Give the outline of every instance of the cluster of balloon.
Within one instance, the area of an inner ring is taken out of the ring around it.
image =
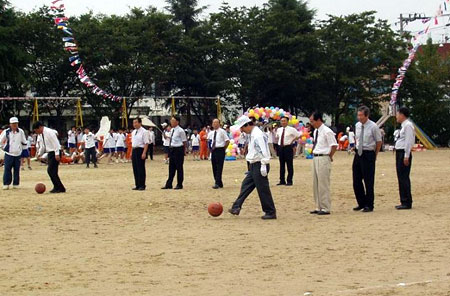
[[[264,121],[269,122],[267,121],[271,120],[277,121],[284,117],[288,117],[289,119],[289,124],[293,126],[295,126],[299,124],[299,120],[297,119],[295,115],[291,115],[288,111],[286,111],[281,108],[270,106],[272,107],[256,107],[252,109],[250,109],[246,112],[243,114],[249,117],[253,117],[257,120],[262,122]]]
[[[231,161],[236,160],[238,146],[236,143],[238,142],[233,139],[231,139],[229,144],[227,148],[226,149],[226,155],[225,160]]]
[[[304,151],[306,159],[312,159],[313,157],[312,151],[313,149],[313,139],[310,135],[310,132],[308,128],[302,125],[304,124],[300,123],[298,130],[300,133],[300,138],[299,140],[300,144],[304,145],[305,149]]]
[[[296,116],[289,113],[281,108],[275,107],[256,107],[252,109],[247,110],[244,115],[255,118],[257,121],[266,123],[278,121],[285,117],[289,118],[289,125],[297,129],[300,133],[300,144],[305,145],[305,155],[308,160],[313,158],[312,150],[313,146],[313,141],[310,135],[308,128],[304,126]],[[231,133],[234,143],[239,143],[239,138],[241,133],[239,128],[235,125],[230,127]],[[231,143],[227,150],[226,159],[231,160],[233,152],[230,147]]]
[[[313,147],[313,141],[311,137],[310,137],[306,140],[305,149],[305,155],[306,159],[313,159],[313,153],[312,155]]]

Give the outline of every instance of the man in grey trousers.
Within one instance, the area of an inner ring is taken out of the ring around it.
[[[254,126],[254,124],[245,114],[238,119],[237,124],[243,132],[250,136],[250,140],[248,146],[248,151],[246,159],[249,164],[249,170],[242,183],[240,193],[229,212],[234,215],[239,215],[241,209],[244,202],[254,189],[256,188],[261,202],[262,209],[265,213],[265,215],[261,217],[263,220],[276,219],[276,211],[269,185],[268,177],[267,176],[270,169],[269,165],[270,159],[270,155],[267,136],[258,128]]]

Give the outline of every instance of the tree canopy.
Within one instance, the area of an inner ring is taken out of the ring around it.
[[[393,80],[391,76],[406,55],[406,44],[389,26],[385,20],[376,20],[374,11],[344,16],[329,16],[326,20],[315,21],[315,13],[304,0],[270,0],[261,7],[231,7],[225,2],[218,12],[206,15],[196,0],[167,0],[166,10],[134,8],[122,15],[100,15],[89,13],[70,18],[69,22],[79,45],[79,53],[90,76],[100,87],[116,95],[130,98],[127,103],[132,106],[138,97],[176,94],[192,96],[220,96],[225,98],[224,108],[235,106],[245,109],[254,105],[277,106],[298,114],[319,110],[331,115],[336,124],[354,124],[354,108],[363,103],[377,111],[380,101],[387,100]],[[16,12],[6,0],[0,0],[0,92],[2,96],[24,96],[28,91],[37,96],[80,96],[93,107],[94,116],[108,115],[114,119],[118,117],[121,104],[94,95],[78,81],[75,73],[68,60],[70,54],[63,51],[61,39],[64,35],[55,28],[49,8],[45,6],[29,13]],[[437,75],[425,75],[426,71],[447,75],[442,60],[424,50],[419,64],[407,75],[404,94],[406,104],[415,109],[440,107],[436,112],[444,112],[442,97],[447,89],[439,86],[446,82]],[[212,102],[179,101],[176,106],[180,112],[194,115],[205,121],[216,107]],[[4,118],[23,106],[14,105],[14,109],[4,105],[0,112]],[[64,105],[48,105],[48,110],[59,116]],[[434,104],[427,104],[424,94],[434,93]],[[441,122],[429,128],[445,134]],[[421,112],[414,112],[418,124],[422,123]]]

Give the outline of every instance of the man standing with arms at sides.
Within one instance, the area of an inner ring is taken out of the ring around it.
[[[27,140],[24,131],[18,127],[19,121],[17,117],[11,117],[9,123],[10,121],[10,127],[2,131],[0,138],[0,145],[5,152],[4,161],[3,190],[8,190],[12,182],[14,189],[18,188],[20,181],[20,171],[21,157],[23,148],[27,146]],[[14,170],[14,179],[13,177],[12,170]]]
[[[412,201],[410,175],[412,160],[412,148],[415,142],[415,128],[413,123],[409,119],[410,113],[409,109],[405,107],[401,107],[398,111],[396,115],[397,122],[401,124],[401,128],[398,139],[395,144],[396,158],[396,166],[399,188],[400,200],[401,204],[395,207],[398,210],[406,210],[412,208]]]
[[[88,169],[91,162],[94,164],[94,168],[98,168],[97,163],[97,154],[96,150],[95,143],[96,136],[92,133],[88,127],[87,126],[84,130],[84,135],[82,139],[82,140],[84,147],[84,153],[86,165],[86,169],[87,167]]]
[[[246,199],[256,187],[261,203],[262,209],[265,213],[265,215],[261,217],[263,220],[276,219],[276,210],[269,185],[268,177],[270,158],[267,136],[257,127],[254,124],[245,114],[238,119],[237,124],[240,127],[241,131],[249,135],[250,137],[246,159],[249,164],[249,170],[242,183],[240,193],[229,212],[233,215],[239,215],[243,204]]]
[[[38,134],[41,139],[42,146],[40,150],[39,155],[47,154],[48,160],[47,158],[48,166],[47,171],[53,184],[54,188],[49,193],[65,193],[66,190],[59,177],[58,173],[58,169],[60,161],[61,150],[60,143],[57,136],[57,132],[50,128],[45,127],[40,121],[33,124],[33,129],[37,135]]]
[[[229,138],[225,130],[220,127],[220,123],[219,119],[213,119],[212,124],[213,130],[209,133],[208,138],[211,142],[211,159],[212,167],[215,183],[212,188],[215,189],[223,188],[222,176],[223,168],[225,157],[225,150],[228,146],[230,142]]]
[[[74,153],[77,148],[77,134],[76,127],[74,126],[72,126],[71,130],[68,131],[68,146],[70,155],[72,155]]]
[[[280,122],[281,122],[281,127],[277,129],[278,149],[279,149],[278,153],[280,165],[280,182],[276,185],[280,185],[293,186],[293,180],[294,170],[293,165],[294,153],[294,149],[293,145],[295,141],[299,139],[300,135],[298,131],[295,128],[288,126],[289,121],[289,117],[283,117]],[[287,183],[285,177],[285,172],[286,166],[288,171]]]
[[[154,133],[153,127],[149,127],[149,137],[150,137],[149,152],[150,159],[153,160],[154,148],[154,147],[156,144],[155,131]]]
[[[172,128],[169,143],[169,175],[165,186],[161,189],[172,189],[172,183],[176,172],[177,174],[177,186],[173,189],[178,190],[183,189],[184,172],[183,171],[184,157],[186,153],[187,149],[187,140],[185,131],[179,126],[180,119],[174,115],[171,119],[171,124]]]
[[[356,151],[352,167],[353,175],[353,187],[358,206],[353,209],[355,211],[372,212],[374,208],[374,191],[375,173],[376,159],[382,145],[381,132],[377,125],[369,119],[370,109],[365,106],[360,106],[357,115],[359,122],[355,125],[356,147]]]
[[[329,215],[331,210],[330,184],[331,164],[338,145],[335,137],[335,133],[323,123],[323,115],[315,111],[310,117],[310,121],[315,130],[314,133],[314,144],[313,153],[314,157],[313,162],[313,187],[314,197],[316,205],[316,209],[309,213],[313,214],[324,215]]]
[[[142,127],[142,119],[139,117],[133,120],[133,126],[135,130],[132,133],[132,163],[133,171],[135,182],[135,186],[132,190],[144,191],[146,188],[146,176],[145,161],[147,158],[147,153],[149,142],[149,134],[147,130]]]

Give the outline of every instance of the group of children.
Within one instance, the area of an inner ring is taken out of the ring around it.
[[[67,147],[69,151],[65,153],[67,163],[86,163],[88,168],[90,163],[92,163],[97,167],[97,161],[103,159],[107,159],[106,164],[118,163],[125,163],[130,161],[131,157],[132,144],[131,141],[131,130],[121,128],[117,130],[112,129],[104,135],[100,136],[86,127],[83,130],[72,127],[67,136]],[[148,130],[150,137],[152,148],[155,141],[154,131],[151,127]],[[153,158],[153,149],[149,150],[149,154],[152,160]]]

